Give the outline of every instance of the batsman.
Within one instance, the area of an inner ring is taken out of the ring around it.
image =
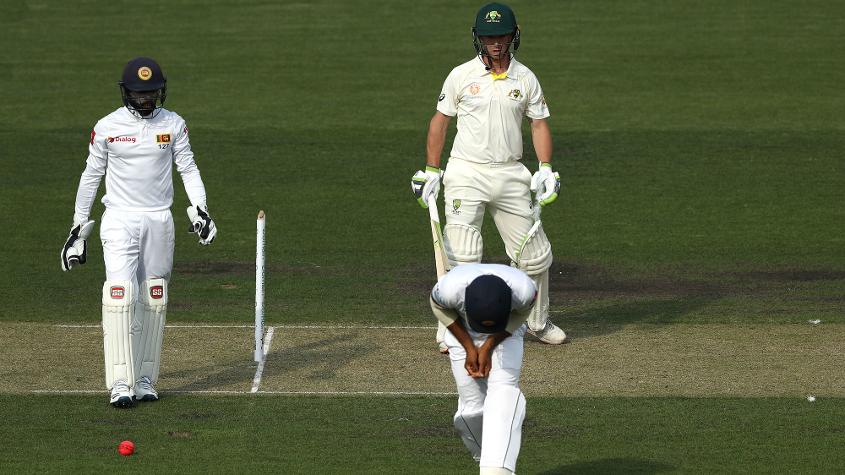
[[[532,278],[538,290],[537,302],[528,318],[528,332],[549,345],[567,342],[567,334],[549,320],[549,269],[553,261],[551,244],[541,226],[531,233],[535,219],[534,206],[549,206],[558,196],[560,181],[558,173],[552,171],[552,135],[547,120],[550,115],[538,78],[513,56],[520,46],[520,31],[513,11],[507,5],[489,2],[478,11],[471,31],[476,54],[472,59],[454,68],[446,78],[428,129],[425,170],[416,172],[412,179],[412,187],[421,206],[427,208],[429,199],[438,195],[442,180],[444,188],[446,224],[443,231],[445,246],[450,266],[481,262],[483,250],[481,231],[485,210],[489,212],[499,232],[512,263]],[[523,153],[522,123],[525,117],[530,123],[532,141],[538,160],[538,171],[532,175],[521,161]],[[441,157],[450,120],[457,115],[457,131],[445,171],[441,172]]]
[[[123,105],[97,122],[90,136],[87,161],[78,186],[72,228],[61,253],[61,269],[68,271],[87,261],[87,242],[94,225],[90,215],[101,179],[104,175],[106,191],[102,199],[105,209],[100,228],[106,276],[102,291],[102,321],[106,387],[110,392],[109,403],[118,408],[131,407],[135,401],[156,401],[160,396],[155,388],[159,375],[162,343],[168,299],[168,285],[172,270],[175,238],[174,223],[170,208],[173,202],[172,168],[175,163],[192,206],[187,209],[191,232],[197,232],[201,244],[208,245],[215,239],[217,229],[207,210],[205,188],[191,150],[186,123],[179,115],[162,107],[166,98],[166,79],[160,67],[152,58],[138,57],[126,63],[119,84]]]

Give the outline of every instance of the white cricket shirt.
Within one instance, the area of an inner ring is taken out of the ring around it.
[[[87,164],[81,176],[76,198],[74,222],[80,223],[88,220],[101,178],[105,174],[106,192],[101,200],[108,209],[131,211],[161,211],[169,209],[173,202],[172,166],[175,162],[192,205],[205,205],[206,199],[205,189],[190,146],[186,122],[176,113],[163,108],[156,117],[151,119],[138,119],[123,106],[97,122],[91,134]]]
[[[445,80],[442,91],[438,99],[437,110],[448,116],[457,116],[457,132],[450,156],[478,163],[503,163],[521,159],[523,151],[522,126],[523,117],[534,119],[543,119],[550,116],[538,79],[526,66],[512,58],[505,77],[495,79],[491,72],[487,70],[479,57],[454,68]]]
[[[494,275],[500,277],[512,290],[511,312],[522,313],[530,309],[536,297],[537,292],[536,287],[532,279],[522,271],[516,268],[499,264],[463,264],[453,268],[443,276],[433,288],[431,298],[439,306],[456,311],[464,320],[465,328],[470,328],[466,325],[465,290],[474,279],[482,275]],[[513,322],[514,313],[508,326],[509,332],[511,333],[524,322],[528,315],[519,315],[521,321]]]

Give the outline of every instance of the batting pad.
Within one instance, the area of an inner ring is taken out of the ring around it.
[[[106,281],[103,287],[102,310],[102,320],[104,344],[105,376],[105,382],[107,389],[111,389],[116,381],[122,380],[131,386],[135,382],[133,362],[133,348],[131,334],[131,328],[134,310],[134,289],[131,281]]]
[[[518,267],[529,275],[532,276],[540,274],[548,270],[553,262],[552,250],[551,245],[541,225],[534,234],[523,244],[521,253],[518,257]],[[512,250],[507,251],[513,262],[517,262],[517,256],[513,254]]]
[[[167,279],[149,279],[142,283],[141,292],[137,304],[134,326],[138,329],[135,339],[135,363],[134,363],[136,378],[147,377],[153,384],[157,381],[159,373],[163,335],[165,323],[168,294],[168,284]]]
[[[445,226],[443,231],[444,237],[444,243],[450,267],[462,264],[481,262],[483,250],[483,241],[482,236],[476,228],[468,225],[456,223],[450,223]]]
[[[527,320],[528,326],[532,331],[539,331],[543,329],[547,323],[549,312],[549,272],[548,269],[539,274],[531,276],[535,284],[537,290],[537,294],[535,299],[535,303],[531,310]]]
[[[514,472],[521,445],[521,438],[522,426],[525,416],[526,405],[524,396],[518,388],[510,385],[499,385],[489,387],[485,401],[481,459],[479,463],[480,467],[503,467]]]

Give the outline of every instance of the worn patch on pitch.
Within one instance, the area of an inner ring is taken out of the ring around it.
[[[574,342],[561,346],[548,346],[526,336],[522,389],[527,395],[580,396],[815,396],[845,397],[845,325],[832,324],[810,325],[702,325],[682,324],[674,325],[628,325],[609,333],[583,324],[570,330]],[[455,390],[448,359],[436,351],[433,328],[303,327],[276,327],[259,392],[278,393],[453,394]],[[0,393],[103,391],[102,335],[99,326],[74,327],[26,323],[1,323],[0,328]],[[169,392],[235,392],[249,394],[257,365],[252,360],[252,327],[209,327],[185,325],[166,328],[159,388],[164,397]]]

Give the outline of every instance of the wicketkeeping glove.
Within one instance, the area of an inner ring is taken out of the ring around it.
[[[560,188],[560,177],[558,172],[552,172],[551,165],[546,163],[541,163],[538,171],[533,174],[530,186],[530,190],[535,193],[536,200],[543,206],[547,205],[553,202],[557,199]]]
[[[416,197],[420,206],[426,209],[428,208],[428,200],[430,196],[436,200],[438,196],[439,192],[442,173],[440,169],[435,167],[427,166],[425,171],[419,170],[413,175],[411,183],[412,191]]]
[[[87,245],[86,241],[92,230],[94,225],[94,221],[90,220],[83,223],[74,225],[71,229],[65,244],[62,249],[61,254],[61,265],[63,271],[68,271],[78,264],[85,264],[87,256]]]
[[[191,223],[188,232],[199,234],[199,243],[203,245],[209,245],[215,239],[217,232],[215,224],[209,215],[205,207],[197,206],[191,206],[187,208],[187,213]]]

